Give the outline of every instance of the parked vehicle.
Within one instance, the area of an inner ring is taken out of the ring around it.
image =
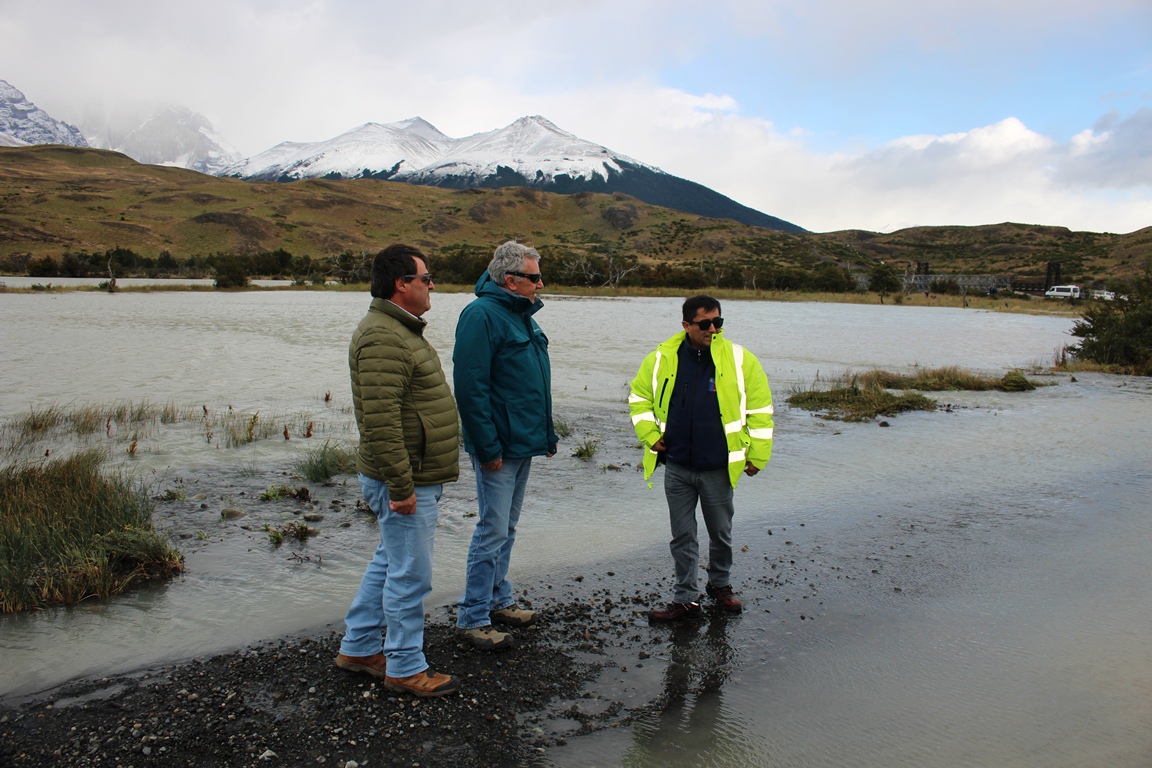
[[[1116,299],[1116,294],[1114,292],[1105,290],[1091,290],[1091,296],[1093,299],[1112,300]]]
[[[1081,298],[1081,294],[1079,286],[1073,285],[1057,285],[1051,287],[1045,292],[1044,296],[1048,298],[1077,299]]]

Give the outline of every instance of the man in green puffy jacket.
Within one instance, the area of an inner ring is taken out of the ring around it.
[[[465,592],[458,603],[457,628],[461,638],[486,651],[512,646],[513,635],[493,629],[493,621],[512,627],[529,626],[538,620],[537,612],[516,607],[507,573],[533,456],[555,454],[558,439],[553,426],[548,339],[532,317],[543,305],[536,292],[543,287],[539,252],[511,240],[497,248],[486,272],[476,282],[476,299],[464,308],[458,321],[453,358],[454,387],[462,423],[465,450],[469,453],[476,477],[479,513],[468,555]]]
[[[354,409],[360,437],[357,466],[363,495],[378,519],[380,541],[345,619],[346,629],[335,664],[341,668],[382,678],[385,688],[427,698],[457,692],[459,680],[431,670],[423,652],[424,620],[423,600],[431,591],[433,542],[443,484],[458,479],[458,416],[437,352],[423,336],[433,283],[421,251],[398,243],[378,253],[373,261],[370,309],[353,335],[348,353]]]

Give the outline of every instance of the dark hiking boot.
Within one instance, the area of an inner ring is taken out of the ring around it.
[[[730,585],[716,587],[711,584],[706,584],[706,593],[721,607],[725,610],[731,612],[742,612],[742,604]]]
[[[666,608],[656,609],[649,611],[649,617],[652,621],[663,622],[669,622],[692,618],[699,618],[702,614],[702,610],[699,602],[684,603],[670,602]]]

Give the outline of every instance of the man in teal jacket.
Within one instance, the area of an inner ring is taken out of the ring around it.
[[[511,240],[500,246],[476,286],[476,299],[464,308],[458,321],[453,357],[455,394],[461,418],[465,450],[469,453],[476,477],[479,513],[468,555],[465,592],[458,603],[457,628],[462,638],[479,648],[489,650],[512,646],[513,635],[493,629],[493,621],[512,627],[532,625],[538,618],[537,612],[516,607],[507,573],[533,456],[555,454],[558,439],[553,427],[548,339],[532,317],[543,305],[536,292],[543,287],[538,251]]]
[[[665,485],[672,535],[670,546],[675,565],[676,581],[674,599],[667,607],[649,611],[651,620],[674,621],[701,615],[696,577],[699,552],[695,512],[698,503],[710,538],[706,592],[725,610],[737,612],[743,608],[729,581],[732,558],[733,491],[742,473],[754,477],[770,459],[773,433],[773,410],[767,377],[753,353],[723,337],[720,303],[710,296],[700,295],[687,299],[682,306],[682,331],[672,336],[646,357],[630,386],[630,414],[637,435],[643,445],[645,480],[649,480],[659,461],[666,463]]]

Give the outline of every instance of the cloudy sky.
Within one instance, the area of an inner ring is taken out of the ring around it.
[[[1128,232],[1152,225],[1152,3],[1147,0],[812,0],[584,0],[579,3],[518,0],[393,2],[200,0],[189,4],[151,0],[0,0],[0,75],[54,117],[71,122],[145,101],[178,104],[206,115],[222,136],[247,157],[280,142],[325,140],[368,121],[391,122],[419,115],[456,138],[501,127],[524,115],[540,114],[574,134],[715,189],[740,202],[818,232],[852,227],[887,232],[907,226],[1014,222],[1059,225],[1081,230]]]

